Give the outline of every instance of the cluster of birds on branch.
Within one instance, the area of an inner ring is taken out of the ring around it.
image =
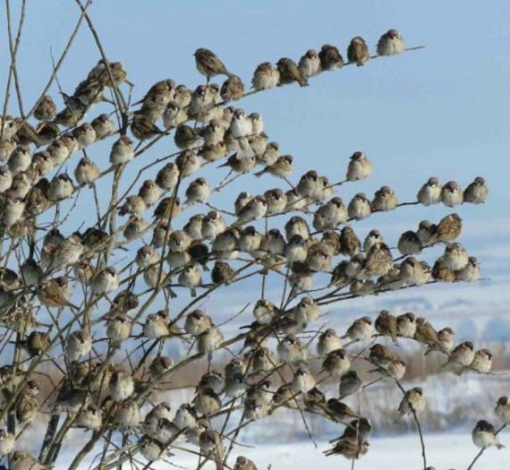
[[[48,403],[53,417],[66,412],[73,426],[99,432],[112,429],[136,437],[136,448],[149,462],[163,458],[176,440],[184,436],[206,457],[223,466],[228,455],[222,441],[228,436],[214,429],[210,421],[236,405],[247,422],[259,419],[282,407],[304,410],[345,425],[344,432],[327,455],[340,454],[351,459],[366,455],[372,427],[368,419],[353,411],[343,400],[360,392],[365,385],[353,365],[357,359],[370,362],[381,378],[398,381],[405,376],[405,362],[383,344],[372,344],[366,357],[347,354],[343,341],[349,338],[351,344],[386,335],[398,346],[399,338],[409,338],[448,357],[447,364],[481,373],[490,373],[493,354],[466,341],[456,346],[451,328],[436,331],[426,320],[409,313],[396,317],[383,310],[374,322],[366,316],[355,321],[342,338],[332,328],[320,333],[316,349],[323,366],[315,377],[308,366],[308,347],[299,336],[322,316],[321,306],[344,297],[365,295],[435,282],[474,282],[481,278],[479,263],[458,241],[463,221],[455,212],[435,223],[425,220],[400,236],[396,248],[390,248],[379,229],[371,230],[362,241],[349,223],[411,204],[456,206],[464,203],[483,204],[489,194],[484,178],[478,177],[463,190],[454,180],[443,185],[433,176],[419,189],[415,202],[402,204],[389,186],[380,187],[371,198],[360,192],[346,205],[334,188],[369,178],[373,165],[362,151],[351,155],[343,180],[334,181],[312,169],[292,183],[293,157],[280,151],[278,143],[268,141],[262,116],[227,104],[246,95],[244,84],[212,51],[201,48],[195,52],[196,68],[208,81],[193,91],[168,79],[157,82],[137,104],[140,108],[131,112],[119,88],[129,80],[121,63],[101,59],[71,95],[63,94],[65,106],[60,112],[50,95],[41,97],[34,109],[35,127],[22,117],[2,116],[0,126],[0,220],[4,238],[12,243],[7,254],[18,253],[19,270],[5,266],[0,272],[0,322],[17,336],[16,344],[32,361],[42,361],[59,343],[65,355],[66,376]],[[153,390],[176,370],[172,358],[160,352],[144,370],[142,379],[112,358],[124,343],[137,338],[160,344],[172,337],[194,344],[200,358],[227,345],[221,329],[203,309],[186,309],[173,317],[167,308],[145,315],[141,296],[161,292],[168,304],[182,287],[195,296],[200,287],[206,295],[219,286],[242,281],[251,265],[264,277],[273,272],[290,285],[287,301],[279,307],[262,296],[253,309],[254,321],[236,340],[245,342],[242,351],[220,372],[210,370],[200,379],[194,399],[172,413],[170,403],[160,402],[143,419],[141,409]],[[58,215],[60,205],[110,172],[120,180],[124,167],[173,130],[178,152],[155,161],[162,164],[153,179],[144,180],[137,192],[113,201],[97,224],[65,236],[57,224],[44,228],[36,220],[54,206]],[[310,49],[297,63],[288,58],[258,65],[251,80],[255,92],[295,82],[302,86],[319,73],[341,68],[345,63],[337,47],[325,44],[318,53]],[[42,409],[40,385],[15,364],[0,366],[0,385],[4,398],[1,415],[14,414],[18,424],[28,426]],[[53,434],[39,459],[15,447],[16,435],[0,428],[0,457],[9,456],[12,470],[44,469],[58,457],[58,447]],[[287,191],[277,187],[254,196],[243,190],[229,209],[220,209],[210,204],[210,198],[238,177],[249,173],[289,185]],[[41,329],[35,314],[40,308],[66,310],[83,319],[81,328],[56,334],[53,328]],[[426,406],[423,389],[416,387],[406,392],[398,408],[398,416],[420,413]],[[376,49],[380,57],[405,52],[403,37],[393,29],[381,36]],[[108,138],[114,139],[109,157],[110,167],[102,170],[89,156],[90,145]],[[371,57],[365,40],[356,36],[346,51],[348,62],[362,67]],[[129,267],[119,270],[108,264],[110,254],[140,240]],[[230,172],[218,186],[211,186],[203,175],[186,184],[187,179],[216,162]],[[472,438],[479,447],[500,446],[492,426],[484,421],[478,424]],[[105,322],[108,361],[95,356],[94,325]],[[85,123],[92,106],[103,101],[114,103],[120,125],[104,113]],[[416,257],[426,248],[444,244],[444,253],[432,266]],[[329,294],[312,298],[314,279],[321,274],[330,276]],[[319,386],[324,377],[338,379],[338,396],[328,399]],[[496,415],[510,424],[510,405],[504,396],[497,402]],[[240,455],[233,468],[237,470],[256,470],[254,462]],[[82,155],[74,171],[74,181],[65,170],[73,154]],[[98,319],[90,318],[101,301],[107,303],[109,311]],[[112,214],[125,218],[116,231],[107,231]],[[208,209],[183,221],[186,209],[203,205]],[[268,228],[270,219],[291,214],[281,227]],[[229,77],[221,86],[208,82],[218,74]],[[74,304],[78,285],[86,292],[81,302]],[[134,293],[140,275],[148,289]],[[277,339],[276,353],[265,343]],[[205,271],[211,271],[209,284],[202,279]],[[104,96],[109,88],[113,101]]]

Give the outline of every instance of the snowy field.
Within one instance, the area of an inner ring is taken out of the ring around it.
[[[293,470],[351,470],[351,462],[340,456],[325,457],[321,452],[331,447],[328,442],[319,442],[317,450],[309,440],[287,444],[259,445],[255,448],[238,447],[229,460],[229,464],[232,468],[238,455],[245,455],[255,462],[259,470]],[[354,464],[356,470],[423,470],[421,450],[417,434],[384,438],[372,439],[369,453]],[[427,465],[434,466],[436,470],[466,470],[479,450],[472,443],[470,433],[447,435],[441,434],[425,435],[425,441],[427,452]],[[489,448],[476,463],[474,470],[508,470],[510,466],[510,434],[502,432],[500,439],[508,448],[501,450]],[[176,454],[165,462],[154,463],[150,468],[155,470],[184,469],[192,470],[197,467],[198,458],[176,450]],[[55,466],[55,470],[65,470],[70,462],[63,462]],[[208,470],[216,467],[210,463],[201,468]],[[90,462],[79,468],[84,470],[90,468]],[[141,461],[138,468],[145,468]],[[127,464],[123,468],[134,468]]]
[[[351,468],[351,462],[340,456],[325,457],[321,452],[330,447],[327,442],[320,443],[316,450],[311,442],[300,442],[286,445],[261,445],[254,449],[244,448],[240,451],[255,462],[259,470],[265,470],[271,465],[271,470],[308,470],[312,468],[319,470],[347,470]],[[372,439],[369,453],[355,464],[356,470],[423,470],[421,449],[417,435],[408,435],[396,437]],[[447,435],[437,434],[425,436],[428,465],[432,465],[438,470],[466,470],[479,450],[473,445],[469,434],[461,434]],[[510,468],[510,437],[503,432],[500,441],[508,447],[502,450],[488,449],[477,462],[474,469],[483,470],[506,470]],[[191,469],[196,467],[197,460],[178,454],[169,460],[176,465]],[[167,464],[153,466],[159,470],[172,468]],[[204,468],[215,468],[212,464]],[[230,463],[236,462],[233,457]]]

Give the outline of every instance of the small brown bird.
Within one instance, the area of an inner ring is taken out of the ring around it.
[[[235,277],[235,271],[227,262],[218,260],[215,264],[211,273],[211,279],[214,284],[223,284],[228,285],[232,282]]]
[[[391,29],[381,36],[377,45],[377,53],[382,56],[386,56],[399,54],[405,51],[405,43],[404,39],[396,29]]]
[[[340,378],[339,387],[339,401],[346,397],[357,393],[360,391],[363,384],[356,371],[353,370],[349,371]]]
[[[446,216],[440,221],[436,228],[436,229],[428,243],[429,244],[440,242],[450,242],[456,240],[460,236],[462,229],[462,220],[458,214],[454,213]]]
[[[257,470],[257,467],[253,461],[243,456],[238,456],[236,460],[236,462],[233,468],[233,470]]]
[[[496,416],[502,421],[506,424],[510,424],[510,402],[507,396],[503,396],[498,399],[494,412]]]
[[[397,337],[398,333],[398,329],[397,318],[391,314],[386,310],[382,310],[379,315],[375,321],[375,328],[381,335],[390,337],[395,345],[397,346],[399,345]]]
[[[358,459],[363,456],[367,454],[369,449],[369,442],[354,443],[350,440],[346,439],[340,439],[333,448],[326,451],[323,453],[327,456],[336,455],[341,455],[350,460]]]
[[[370,60],[370,53],[367,45],[365,41],[362,37],[358,36],[352,39],[349,45],[347,52],[347,57],[349,62],[355,62],[358,67],[363,65]]]
[[[56,116],[57,108],[51,96],[46,95],[41,98],[34,111],[34,116],[37,120],[44,121],[52,121]]]
[[[281,58],[277,63],[277,68],[280,76],[279,85],[285,85],[297,82],[301,87],[308,86],[308,82],[304,76],[302,76],[297,64],[293,60],[289,58]]]
[[[343,59],[337,47],[329,44],[323,45],[319,54],[321,65],[322,70],[328,71],[332,71],[341,68],[344,64]]]
[[[92,183],[100,176],[101,172],[98,166],[91,160],[87,157],[83,157],[79,162],[74,174],[78,185],[83,185]]]
[[[373,211],[390,211],[395,209],[398,204],[398,200],[397,197],[391,188],[387,186],[383,186],[379,190],[375,192],[374,198],[372,202],[372,207]]]
[[[321,71],[321,62],[318,54],[314,49],[310,49],[300,59],[298,68],[302,76],[306,79],[318,75]]]
[[[492,367],[492,362],[493,354],[487,349],[482,349],[475,352],[474,358],[470,368],[480,373],[484,374],[489,373]]]
[[[484,204],[488,196],[488,189],[485,183],[485,179],[479,176],[474,179],[474,181],[465,189],[463,198],[465,203],[480,204]]]
[[[386,347],[380,344],[376,344],[370,347],[369,360],[381,368],[385,368],[392,362],[399,360],[398,356]]]
[[[365,316],[358,319],[354,321],[352,325],[347,329],[346,334],[341,338],[344,339],[348,338],[352,341],[362,341],[371,338],[373,331],[372,321],[369,317]]]
[[[134,114],[131,122],[130,127],[131,131],[135,138],[142,141],[150,138],[154,137],[163,133],[163,131],[156,126],[151,120],[144,115],[140,114]]]
[[[417,414],[424,410],[426,405],[426,401],[423,395],[423,389],[420,387],[416,387],[406,391],[404,396],[398,408],[398,418],[401,418],[405,416],[413,413]]]
[[[416,322],[416,318],[414,314],[410,312],[397,316],[397,323],[398,335],[402,337],[409,338],[414,338],[417,326]]]
[[[452,363],[457,364],[463,367],[469,367],[473,362],[475,355],[473,342],[467,341],[460,344],[454,348],[446,364],[443,365],[443,367],[447,365]]]
[[[496,434],[496,430],[494,426],[488,422],[484,420],[479,420],[476,425],[472,432],[472,436],[473,442],[476,446],[480,448],[485,449],[494,445],[497,449],[501,449],[505,447],[504,445],[500,443],[499,439]]]
[[[370,216],[372,212],[372,207],[370,202],[364,193],[357,193],[354,197],[349,203],[347,210],[348,210],[348,215],[350,219],[361,220]]]
[[[400,237],[398,243],[398,249],[401,254],[405,256],[418,254],[421,253],[423,247],[422,242],[416,233],[412,231],[405,231]]]
[[[222,61],[211,51],[205,48],[198,48],[194,54],[196,66],[199,73],[203,75],[207,78],[207,82],[209,82],[210,78],[219,75],[226,75],[229,77],[235,76],[229,72],[226,68]]]
[[[441,197],[442,187],[437,177],[430,177],[426,183],[421,187],[417,194],[417,200],[425,206],[429,206],[441,202]]]
[[[252,79],[252,87],[257,91],[269,89],[278,86],[280,79],[280,71],[269,62],[264,62],[257,66]]]
[[[243,97],[245,90],[244,85],[241,79],[236,76],[232,76],[225,81],[222,85],[220,92],[221,97],[225,101],[231,101],[238,100]]]
[[[449,207],[452,207],[456,205],[462,204],[463,200],[463,192],[457,182],[453,181],[450,181],[444,185],[441,192],[441,200],[443,204]]]
[[[40,356],[50,349],[50,338],[48,332],[32,331],[27,338],[18,342],[21,347],[26,350],[30,357]]]
[[[201,138],[197,131],[188,125],[183,124],[178,126],[175,132],[174,139],[175,144],[178,148],[183,150],[191,148],[197,146],[201,139]]]

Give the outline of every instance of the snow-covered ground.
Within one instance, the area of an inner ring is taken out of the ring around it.
[[[272,470],[307,470],[315,468],[319,470],[339,470],[351,468],[351,462],[340,456],[325,457],[321,452],[331,446],[325,441],[318,444],[318,450],[310,441],[288,444],[279,444],[273,440],[273,444],[260,445],[253,449],[247,448],[238,448],[240,453],[232,453],[231,463],[235,462],[235,457],[242,454],[254,461],[259,470],[266,470],[270,465]],[[372,439],[369,453],[354,464],[356,470],[422,470],[423,466],[418,435],[406,435],[393,437]],[[466,470],[479,450],[472,443],[470,435],[463,433],[450,435],[438,434],[425,436],[427,464],[433,466],[438,470]],[[489,448],[477,462],[474,468],[480,470],[507,470],[510,466],[510,448],[500,450]],[[169,459],[171,463],[191,469],[196,467],[197,460],[180,453]],[[510,437],[502,432],[501,442],[510,447]],[[155,465],[158,470],[169,469],[168,464]]]

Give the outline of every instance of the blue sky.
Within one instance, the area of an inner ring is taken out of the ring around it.
[[[193,88],[204,81],[194,67],[193,53],[198,46],[213,49],[231,70],[249,84],[253,70],[260,62],[286,56],[298,59],[309,48],[319,49],[323,43],[335,43],[344,54],[351,37],[361,34],[373,49],[380,35],[392,26],[401,31],[409,46],[426,45],[426,49],[393,58],[373,61],[361,69],[350,67],[334,73],[323,73],[306,89],[290,86],[257,95],[238,103],[248,111],[262,113],[270,139],[278,141],[283,151],[295,156],[296,177],[314,167],[334,180],[344,177],[347,158],[356,150],[365,151],[374,164],[374,176],[358,185],[344,186],[339,193],[346,200],[360,190],[371,194],[385,183],[394,187],[401,201],[412,201],[420,185],[432,174],[444,181],[455,179],[464,187],[478,174],[487,177],[491,196],[484,208],[463,206],[457,210],[465,220],[466,235],[463,239],[471,252],[481,258],[492,277],[505,284],[510,260],[509,238],[510,226],[508,181],[510,137],[509,32],[510,2],[494,0],[489,8],[476,2],[434,0],[426,2],[368,0],[357,2],[287,0],[278,2],[262,0],[256,2],[166,1],[108,0],[94,3],[89,11],[110,59],[122,61],[136,87],[133,96],[139,99],[153,82],[170,77]],[[46,0],[42,2],[28,2],[26,32],[22,40],[18,65],[27,108],[34,102],[51,70],[50,49],[58,57],[80,13],[73,1]],[[58,76],[64,90],[70,92],[100,57],[87,28],[83,25],[74,47]],[[366,232],[378,224],[394,243],[401,229],[415,228],[421,219],[439,220],[447,211],[443,206],[418,210],[405,208],[383,221],[379,216],[359,225]],[[172,152],[173,144],[169,139],[147,156],[145,161]],[[108,146],[89,153],[100,166],[107,167]],[[262,181],[247,176],[244,186],[258,192]],[[217,200],[219,205],[235,195],[227,190]],[[279,185],[279,181],[264,179],[264,190]],[[6,49],[1,48],[0,64],[8,64]],[[5,90],[6,67],[0,76],[0,89]],[[10,112],[15,113],[14,100]]]

